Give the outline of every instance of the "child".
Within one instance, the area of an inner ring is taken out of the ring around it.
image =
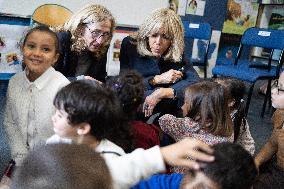
[[[23,162],[22,166],[17,169],[13,178],[11,189],[53,189],[57,188],[64,189],[76,189],[80,188],[89,189],[112,189],[111,183],[112,181],[110,173],[104,160],[98,153],[94,153],[88,146],[80,145],[57,144],[55,145],[51,145],[43,146],[29,153]]]
[[[95,81],[91,80],[78,80],[65,87],[57,93],[54,100],[54,104],[56,111],[52,118],[55,134],[57,134],[47,140],[47,144],[54,143],[58,143],[57,139],[60,137],[66,140],[70,139],[76,143],[92,143],[92,146],[101,152],[106,153],[112,153],[120,155],[126,154],[124,151],[131,151],[132,146],[130,128],[128,120],[124,118],[124,113],[120,107],[120,103],[114,93],[108,89],[102,86]],[[90,131],[88,134],[84,133],[84,137],[80,137],[82,133],[73,133],[81,128],[86,128]],[[82,127],[77,128],[78,124]],[[65,117],[68,119],[61,119]],[[82,124],[87,123],[89,124]]]
[[[282,72],[279,78],[279,80],[275,80],[274,84],[272,86],[271,95],[272,103],[273,107],[277,109],[274,114],[273,119],[274,127],[272,135],[266,143],[259,152],[255,158],[255,162],[258,169],[260,169],[260,174],[258,179],[254,186],[255,189],[268,188],[278,189],[283,188],[284,182],[284,124],[283,119],[284,115],[283,111],[284,107],[284,73]],[[261,167],[266,161],[267,163],[266,167]],[[276,162],[273,158],[274,155],[276,155]],[[282,122],[280,125],[280,121]]]
[[[228,106],[228,101],[225,92],[224,88],[219,84],[208,80],[204,80],[196,83],[189,86],[185,89],[185,94],[184,105],[182,106],[183,114],[186,118],[178,118],[172,115],[167,114],[163,116],[159,119],[159,123],[163,131],[167,134],[171,136],[174,140],[178,141],[186,137],[191,137],[202,141],[209,145],[212,145],[223,142],[233,142],[233,129],[232,124],[229,113]],[[175,170],[179,172],[184,172],[181,170]]]
[[[240,145],[231,143],[219,143],[221,144],[216,144],[212,147],[214,150],[215,161],[211,163],[205,163],[203,169],[198,171],[189,171],[184,177],[181,184],[180,189],[206,188],[215,189],[251,189],[257,175],[257,170],[252,156],[243,148]]]
[[[228,90],[229,96],[229,106],[230,112],[234,126],[234,141],[242,146],[252,155],[254,155],[255,149],[255,143],[253,138],[252,137],[250,132],[248,123],[245,116],[245,104],[243,98],[245,94],[246,90],[245,84],[241,81],[233,78],[223,77],[219,77],[221,78],[216,78],[215,81],[223,86]]]
[[[128,188],[143,178],[146,178],[152,174],[165,170],[164,161],[172,165],[183,165],[187,164],[190,168],[191,160],[185,160],[186,154],[192,154],[194,159],[209,160],[208,155],[202,156],[200,152],[192,149],[200,149],[206,152],[211,152],[206,145],[202,144],[198,141],[194,141],[186,139],[176,144],[162,148],[156,146],[147,150],[138,149],[131,153],[125,155],[123,150],[112,142],[120,142],[124,139],[119,135],[123,133],[119,129],[127,128],[121,114],[122,110],[119,100],[111,90],[102,86],[91,80],[78,80],[61,89],[57,94],[54,100],[54,104],[57,110],[53,118],[54,131],[58,136],[71,139],[74,143],[85,144],[103,155],[110,170],[115,188]]]
[[[144,98],[144,85],[142,76],[134,70],[130,70],[123,72],[117,77],[112,78],[112,79],[107,81],[106,84],[113,89],[119,98],[122,105],[123,110],[126,114],[129,119],[131,124],[134,137],[135,148],[142,148],[147,149],[156,145],[160,145],[160,136],[159,138],[160,129],[153,124],[147,124],[141,121],[137,121],[137,112],[139,108],[141,108]]]
[[[140,182],[131,189],[193,189],[197,188],[224,189],[250,189],[257,175],[257,171],[252,156],[243,148],[240,145],[232,143],[220,143],[212,146],[214,150],[215,161],[208,163],[204,163],[201,170],[193,170],[189,171],[185,174],[156,175],[153,176],[146,180]]]
[[[37,145],[45,144],[46,139],[52,135],[52,125],[51,116],[54,111],[52,104],[53,98],[58,90],[69,83],[68,79],[58,72],[52,67],[56,62],[59,56],[58,41],[56,34],[47,27],[45,26],[38,26],[28,31],[23,41],[21,48],[23,55],[23,63],[26,65],[25,70],[13,76],[9,82],[6,105],[6,111],[4,117],[4,126],[7,131],[8,141],[10,145],[12,158],[15,159],[17,165],[19,165],[24,156],[27,154],[28,150],[32,149]]]

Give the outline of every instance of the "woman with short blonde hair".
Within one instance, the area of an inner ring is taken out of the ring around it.
[[[184,32],[183,25],[179,16],[172,10],[168,8],[162,8],[156,10],[149,15],[141,25],[136,36],[129,36],[123,39],[120,54],[120,66],[121,70],[133,69],[139,72],[144,77],[145,93],[145,99],[143,107],[143,111],[146,117],[158,112],[161,114],[170,113],[176,115],[180,108],[177,104],[182,104],[183,98],[183,89],[200,78],[190,63],[184,59]]]
[[[148,49],[148,42],[147,40],[150,35],[159,31],[162,25],[163,26],[165,34],[170,40],[171,44],[169,48],[163,57],[166,60],[171,60],[175,62],[180,62],[184,51],[184,31],[180,17],[174,12],[167,9],[161,9],[158,11],[156,11],[146,19],[144,23],[140,27],[138,32],[137,41],[137,47],[138,53],[144,56],[153,56],[152,52]]]

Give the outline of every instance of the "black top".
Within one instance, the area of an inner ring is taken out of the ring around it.
[[[144,80],[144,84],[146,88],[145,95],[146,96],[150,95],[153,91],[160,87],[173,88],[177,93],[177,97],[183,99],[183,91],[185,87],[199,80],[199,76],[190,63],[183,57],[181,61],[176,63],[172,61],[161,58],[158,59],[154,57],[145,56],[141,56],[137,51],[136,40],[129,36],[124,38],[121,45],[120,58],[120,69],[122,70],[133,69],[139,72],[143,76]],[[153,86],[149,85],[149,79],[155,76],[166,72],[171,69],[177,70],[181,70],[183,67],[183,71],[184,77],[180,80],[175,83],[166,84]]]
[[[87,50],[80,53],[80,54],[71,50],[71,34],[68,32],[59,32],[57,34],[59,41],[60,47],[60,56],[58,60],[56,65],[54,66],[56,70],[60,72],[67,77],[74,77],[79,75],[83,75],[90,76],[100,81],[104,82],[107,75],[106,69],[107,55],[107,50],[101,59],[99,59],[93,56],[92,52],[88,51]],[[77,66],[80,65],[80,67]]]

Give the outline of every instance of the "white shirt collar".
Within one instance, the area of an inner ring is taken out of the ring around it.
[[[42,75],[33,82],[30,82],[26,75],[26,69],[24,73],[25,77],[24,86],[25,84],[27,88],[28,87],[32,85],[34,85],[37,89],[41,90],[45,85],[47,85],[52,74],[50,74],[56,70],[52,67],[49,67]]]

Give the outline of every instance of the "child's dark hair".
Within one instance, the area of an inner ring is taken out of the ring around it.
[[[203,163],[201,170],[205,175],[217,184],[220,188],[225,189],[250,189],[257,175],[257,170],[254,161],[253,157],[242,147],[238,144],[234,143],[220,143],[216,144],[212,147],[214,151],[212,155],[216,158],[213,162],[207,163]],[[193,179],[189,180],[187,174],[183,182],[183,186],[187,182],[192,182]],[[189,172],[194,175],[196,171]]]
[[[201,128],[214,135],[219,136],[223,136],[227,137],[231,136],[233,131],[231,119],[229,114],[228,105],[228,100],[226,96],[224,88],[219,84],[215,82],[208,80],[203,80],[188,86],[185,90],[185,96],[184,100],[189,106],[189,108],[187,116],[193,119],[199,123]]]
[[[63,109],[68,114],[67,118],[70,124],[79,124],[85,122],[90,124],[91,128],[91,133],[97,140],[108,139],[118,145],[122,147],[126,152],[130,152],[132,149],[132,136],[130,131],[130,127],[127,120],[121,107],[120,102],[113,91],[98,84],[94,81],[88,80],[77,80],[62,88],[56,95],[54,100],[54,104],[57,109]]]
[[[31,34],[36,31],[45,32],[50,34],[53,38],[55,43],[55,47],[56,53],[59,53],[59,40],[55,32],[51,30],[48,26],[43,25],[39,25],[35,27],[34,27],[27,31],[27,32],[21,40],[20,44],[21,44],[22,48],[25,45],[26,41],[30,34]]]
[[[221,78],[216,78],[215,81],[225,87],[229,95],[229,102],[234,100],[234,105],[230,108],[235,111],[232,117],[233,122],[234,126],[234,141],[238,140],[241,125],[246,125],[246,121],[245,116],[246,118],[245,109],[245,102],[243,99],[246,92],[246,87],[244,83],[240,80],[234,78],[226,77],[219,77]]]
[[[125,112],[130,119],[134,118],[138,108],[142,103],[144,98],[144,85],[142,76],[136,71],[134,70],[126,70],[128,71],[123,71],[120,75],[112,78],[105,83],[109,86],[109,87],[113,89],[119,98],[123,107],[124,112]]]

